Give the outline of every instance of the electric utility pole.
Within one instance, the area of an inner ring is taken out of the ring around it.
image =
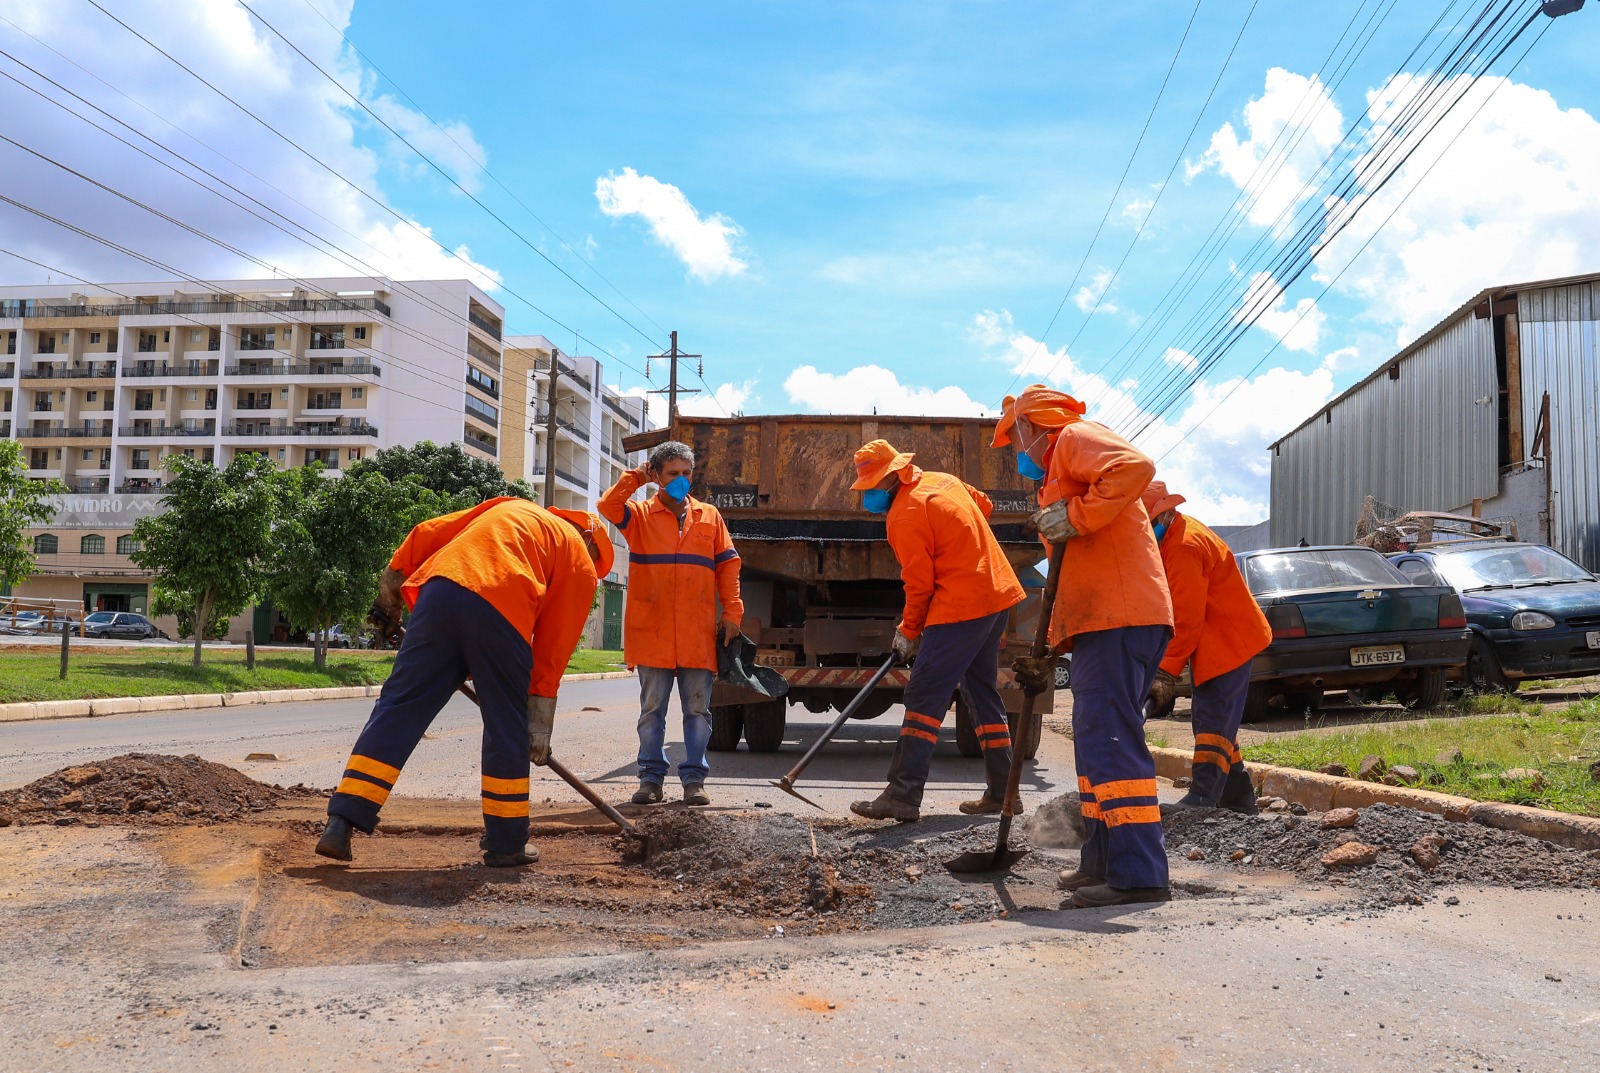
[[[669,387],[648,392],[650,394],[667,394],[669,398],[669,411],[666,426],[669,432],[675,425],[678,413],[677,399],[679,394],[688,394],[699,393],[699,389],[680,388],[678,378],[678,364],[680,360],[687,359],[699,360],[702,356],[698,354],[690,354],[680,351],[678,344],[678,331],[670,331],[670,351],[666,354],[649,355],[649,360],[666,360],[669,364]]]

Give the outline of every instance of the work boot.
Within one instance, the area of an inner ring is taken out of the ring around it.
[[[1221,807],[1240,814],[1253,815],[1258,813],[1255,790],[1247,774],[1241,768],[1231,771],[1224,786],[1219,803]]]
[[[871,819],[893,819],[899,822],[917,822],[920,818],[920,810],[918,806],[893,798],[887,789],[873,800],[853,802],[850,806],[851,811],[857,815]]]
[[[983,796],[976,800],[962,802],[958,806],[960,812],[969,815],[995,815],[1002,814],[1004,809],[1004,802],[1003,797],[994,797],[986,790]],[[1015,806],[1013,816],[1022,815],[1025,809],[1020,797]]]
[[[1105,883],[1105,877],[1075,869],[1071,871],[1064,870],[1060,872],[1057,885],[1059,890],[1068,891],[1075,891],[1082,887]]]
[[[351,849],[352,825],[350,821],[340,816],[330,815],[324,831],[314,850],[319,855],[339,861],[349,862],[354,859]]]
[[[1174,804],[1176,808],[1218,808],[1218,803],[1206,795],[1195,790],[1191,789]]]
[[[692,806],[705,806],[710,804],[710,799],[705,792],[703,783],[686,783],[683,787],[683,800],[685,805]]]
[[[663,788],[661,783],[653,782],[646,780],[641,780],[638,787],[631,799],[633,804],[644,805],[659,803],[663,800]]]
[[[524,846],[522,850],[509,852],[500,852],[487,849],[483,851],[483,862],[485,866],[495,868],[508,868],[528,865],[536,862],[539,858],[538,850],[530,846]]]
[[[1116,888],[1102,882],[1097,884],[1080,886],[1074,890],[1070,903],[1074,908],[1098,908],[1131,904],[1163,902],[1170,899],[1171,894],[1169,886],[1128,888]]]

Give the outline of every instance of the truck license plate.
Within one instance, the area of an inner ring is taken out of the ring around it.
[[[1405,651],[1403,645],[1359,647],[1350,649],[1350,661],[1352,666],[1358,667],[1405,663]]]
[[[1600,631],[1591,631],[1586,634],[1588,647],[1592,649],[1600,650]]]

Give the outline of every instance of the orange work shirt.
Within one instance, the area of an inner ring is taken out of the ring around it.
[[[1069,520],[1079,535],[1066,542],[1060,585],[1052,618],[1051,641],[1058,646],[1078,634],[1131,626],[1172,625],[1172,609],[1157,543],[1140,496],[1156,472],[1153,462],[1116,433],[1095,421],[1080,420],[1066,424],[1056,435],[1038,500],[1041,506],[1065,499]]]
[[[598,582],[594,565],[579,531],[571,524],[528,501],[514,497],[498,497],[467,510],[448,514],[416,525],[393,556],[388,566],[406,577],[401,592],[408,607],[414,607],[420,588],[433,577],[447,578],[485,598],[531,645],[533,662],[529,694],[554,698],[589,614]]]
[[[911,468],[913,479],[900,484],[886,518],[888,541],[900,564],[906,600],[899,629],[907,638],[916,639],[925,626],[968,621],[1001,612],[1024,600],[1025,593],[986,520],[994,509],[988,496],[950,474]]]
[[[1174,632],[1160,668],[1175,677],[1192,660],[1192,681],[1197,685],[1242,666],[1269,645],[1272,635],[1270,626],[1243,579],[1233,552],[1215,533],[1197,521],[1177,513],[1159,544],[1175,617]]]
[[[744,612],[739,583],[740,561],[723,518],[713,506],[688,497],[682,523],[659,494],[644,501],[629,501],[641,482],[630,470],[599,500],[597,511],[620,529],[629,547],[629,572],[624,623],[625,662],[632,667],[717,669],[717,605],[720,598],[723,619],[741,620]]]

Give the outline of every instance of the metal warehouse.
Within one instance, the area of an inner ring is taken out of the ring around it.
[[[1367,496],[1399,510],[1447,510],[1515,521],[1521,539],[1546,542],[1593,571],[1600,570],[1600,354],[1600,273],[1486,289],[1272,446],[1271,527],[1273,544],[1349,542]]]

